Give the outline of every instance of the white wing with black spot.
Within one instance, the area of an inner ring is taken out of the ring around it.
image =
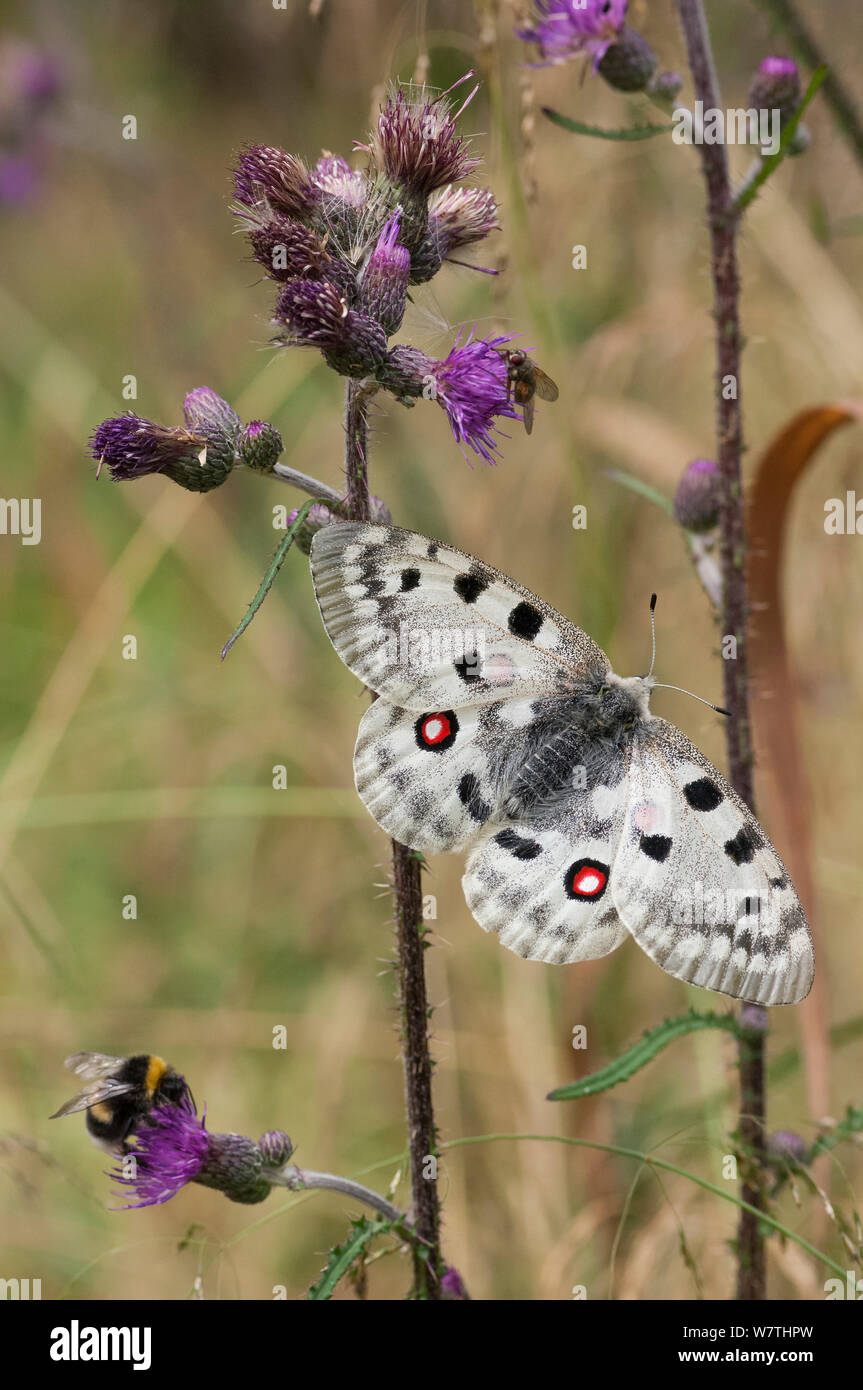
[[[629,791],[625,825],[612,875],[612,897],[624,924],[653,961],[678,979],[762,1005],[797,1003],[809,993],[814,973],[813,949],[806,917],[784,865],[751,812],[711,764],[675,726],[657,717],[644,724],[633,744],[629,767]]]
[[[609,954],[628,937],[612,898],[613,862],[623,827],[626,808],[626,782],[618,781],[616,785],[572,794],[555,812],[544,815],[540,823],[518,822],[487,827],[469,855],[462,884],[467,904],[480,926],[497,934],[502,944],[524,958],[557,964],[596,959]]]
[[[434,853],[464,849],[489,819],[500,814],[507,767],[514,743],[534,719],[532,700],[522,698],[480,706],[471,706],[419,713],[399,708],[383,698],[374,701],[361,719],[354,756],[356,789],[373,818],[389,834],[414,849]]]
[[[370,688],[399,707],[419,713],[524,697],[547,697],[571,691],[574,677],[586,670],[609,671],[608,658],[588,636],[529,591],[471,555],[413,532],[374,524],[335,523],[316,532],[311,549],[311,566],[316,595],[326,631],[342,661]]]

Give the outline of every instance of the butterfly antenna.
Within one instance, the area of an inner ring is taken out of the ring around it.
[[[660,683],[654,683],[653,689],[662,688],[671,689],[688,695],[712,709],[723,716],[730,717],[730,711],[696,695],[694,693],[677,686]]]
[[[655,611],[657,600],[657,593],[652,593],[650,603],[650,615],[651,631],[652,651],[650,667],[646,679],[651,679],[655,665],[656,653]]]
[[[730,711],[696,695],[694,693],[677,686],[654,682],[652,688],[665,688],[674,690],[688,695],[722,715],[730,718]],[[651,679],[654,669],[656,654],[655,611],[657,600],[657,593],[651,595],[650,605],[652,648],[651,666],[646,679]]]

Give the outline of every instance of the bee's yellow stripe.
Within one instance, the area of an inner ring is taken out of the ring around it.
[[[148,1095],[153,1095],[161,1080],[167,1070],[167,1064],[159,1057],[151,1055],[145,1079],[145,1087]]]
[[[89,1113],[98,1121],[102,1123],[109,1123],[112,1118],[112,1112],[110,1107],[103,1102],[100,1102],[89,1108]]]

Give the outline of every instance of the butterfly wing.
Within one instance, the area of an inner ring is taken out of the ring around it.
[[[389,834],[411,847],[429,854],[463,849],[489,820],[500,814],[508,770],[526,740],[526,728],[534,721],[534,701],[524,698],[420,713],[399,708],[380,698],[373,702],[361,719],[354,756],[355,781],[358,793],[375,821]]]
[[[526,589],[469,554],[401,528],[358,523],[333,523],[316,532],[311,549],[311,568],[318,603],[327,633],[341,659],[368,687],[402,709],[424,713],[532,696],[551,696],[571,690],[574,675],[591,668],[605,673],[610,667],[602,650],[584,633]]]
[[[805,915],[785,867],[749,809],[695,746],[673,724],[655,718],[641,728],[631,751],[626,819],[612,878],[612,897],[624,924],[653,961],[678,979],[766,1006],[799,1002],[810,990],[814,969],[812,943]]]
[[[468,857],[462,883],[467,904],[482,929],[497,933],[502,944],[524,958],[558,964],[597,959],[611,952],[627,938],[610,890],[615,853],[622,834],[626,809],[626,781],[572,794],[558,806],[534,820],[491,826],[484,831]]]

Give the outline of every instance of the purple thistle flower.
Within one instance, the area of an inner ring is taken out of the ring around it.
[[[184,402],[185,427],[165,427],[130,412],[103,421],[92,434],[89,445],[92,456],[101,465],[106,463],[114,481],[128,481],[152,474],[164,474],[189,491],[207,492],[223,483],[237,462],[270,471],[282,448],[281,437],[273,427],[259,422],[243,431],[242,422],[231,406],[209,387],[203,386],[188,392]]]
[[[453,434],[460,447],[465,444],[490,465],[498,461],[499,447],[492,434],[494,417],[502,416],[516,420],[521,418],[510,403],[507,367],[498,349],[513,339],[513,334],[488,339],[474,338],[472,333],[464,344],[458,340],[445,360],[436,360],[410,346],[398,346],[392,349],[383,368],[377,374],[379,383],[405,402],[421,396],[438,402],[447,413]]]
[[[314,230],[293,218],[279,213],[250,227],[248,234],[254,259],[264,266],[271,279],[282,281],[306,275],[317,277],[326,258],[323,242]]]
[[[750,84],[748,103],[757,110],[771,110],[775,108],[780,111],[780,124],[786,123],[794,113],[801,100],[802,95],[799,75],[796,63],[790,58],[770,54],[761,62]]]
[[[414,94],[401,88],[393,95],[388,96],[380,112],[377,127],[370,146],[360,147],[370,149],[378,166],[396,186],[403,187],[421,198],[426,198],[436,189],[467,176],[481,161],[469,156],[467,144],[457,133],[456,122],[476,93],[476,86],[459,109],[454,112],[448,98],[450,92],[474,75],[471,70],[445,92],[430,98],[425,88]]]
[[[132,480],[151,474],[163,472],[175,465],[186,465],[204,450],[206,441],[188,429],[163,427],[136,415],[130,411],[102,422],[93,433],[90,443],[91,456],[100,463],[105,462],[113,478],[118,481]]]
[[[450,185],[431,196],[428,206],[428,223],[425,236],[411,257],[411,283],[424,283],[435,275],[452,251],[484,239],[491,231],[500,229],[497,204],[491,190],[485,188],[457,187]]]
[[[235,170],[234,196],[242,207],[255,210],[264,202],[277,212],[300,218],[312,214],[318,202],[318,193],[311,176],[302,160],[277,147],[254,145],[247,147],[240,153]]]
[[[232,1200],[246,1205],[263,1201],[272,1189],[266,1170],[280,1167],[290,1157],[292,1146],[288,1135],[277,1131],[268,1132],[258,1144],[242,1135],[208,1133],[204,1117],[198,1118],[188,1091],[179,1103],[161,1105],[155,1108],[137,1130],[128,1151],[110,1176],[123,1190],[136,1194],[137,1200],[126,1204],[125,1210],[166,1203],[191,1181],[218,1190]]]
[[[311,172],[311,179],[314,186],[324,198],[350,205],[357,210],[361,210],[367,203],[369,192],[369,179],[363,171],[354,170],[343,157],[324,152]]]
[[[359,306],[362,311],[379,322],[388,336],[397,332],[404,316],[411,265],[411,253],[398,242],[401,219],[400,211],[396,211],[385,224],[363,271],[360,283]]]
[[[211,1142],[203,1117],[199,1120],[188,1092],[179,1103],[161,1105],[154,1108],[134,1136],[134,1146],[118,1162],[118,1168],[109,1176],[127,1193],[133,1193],[137,1200],[126,1203],[124,1210],[160,1204],[170,1200],[184,1185],[196,1180],[204,1168]]]
[[[448,1265],[441,1280],[441,1292],[443,1301],[470,1301],[470,1297],[459,1273],[454,1267]]]
[[[535,0],[536,15],[532,25],[515,29],[518,37],[539,46],[542,60],[537,66],[559,65],[586,52],[594,58],[594,71],[622,27],[628,9],[628,0],[558,0]]]
[[[275,318],[289,329],[288,342],[292,345],[318,347],[323,351],[328,363],[344,376],[363,376],[379,367],[385,360],[387,348],[386,334],[381,325],[367,315],[351,309],[338,288],[329,281],[295,280],[286,283],[279,296]]]

